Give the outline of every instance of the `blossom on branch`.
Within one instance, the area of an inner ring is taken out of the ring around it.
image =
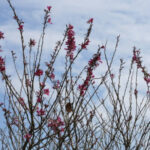
[[[50,77],[53,81],[55,78],[55,77],[54,73],[52,73],[51,72]]]
[[[93,18],[91,18],[86,22],[89,24],[93,23]]]
[[[39,76],[43,75],[43,70],[39,69],[35,72],[36,77],[37,76]]]
[[[52,24],[51,19],[52,18],[48,18],[47,22],[51,24]]]
[[[23,29],[23,25],[19,25],[18,31],[19,29],[22,33]]]
[[[0,55],[0,72],[5,71],[5,64],[4,60]]]
[[[50,11],[52,7],[51,6],[47,6],[48,11]]]
[[[29,45],[30,47],[35,46],[36,43],[34,39],[30,39]]]
[[[78,88],[80,91],[80,95],[83,96],[84,96],[87,89],[88,89],[88,85],[89,86],[91,81],[94,77],[93,70],[100,64],[98,63],[102,63],[99,52],[98,54],[95,54],[92,59],[90,59],[88,63],[87,74],[86,78],[83,83],[84,84],[79,85]]]
[[[49,119],[48,122],[48,127],[52,127],[51,128],[55,133],[58,132],[64,132],[64,128],[61,126],[64,126],[64,123],[58,115],[57,119]]]
[[[0,39],[4,39],[4,33],[0,31]]]
[[[45,115],[45,110],[41,109],[39,110],[37,110],[37,116],[41,116]]]
[[[81,48],[83,49],[87,49],[87,45],[88,46],[90,41],[89,40],[88,38],[84,43],[81,44]]]
[[[44,94],[49,95],[49,89],[44,89]]]
[[[67,50],[67,52],[66,56],[70,58],[71,62],[73,59],[73,52],[74,52],[76,48],[75,41],[75,36],[74,38],[75,32],[73,30],[73,26],[69,24],[67,34],[67,39],[66,43],[67,47],[65,50]]]
[[[43,102],[42,101],[42,100],[39,96],[37,99],[38,104],[39,103]]]

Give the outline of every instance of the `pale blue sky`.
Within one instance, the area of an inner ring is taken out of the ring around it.
[[[52,5],[52,17],[53,25],[48,29],[52,31],[53,41],[58,41],[57,35],[61,35],[63,33],[66,24],[70,23],[75,26],[76,35],[82,35],[87,27],[86,22],[90,17],[94,17],[94,26],[92,36],[93,41],[93,45],[103,43],[108,39],[110,45],[119,33],[121,36],[120,48],[121,47],[120,53],[124,53],[130,55],[129,53],[134,45],[142,49],[143,49],[144,53],[148,53],[150,45],[150,35],[149,37],[150,29],[150,12],[149,14],[150,1],[148,0],[102,0],[42,0],[13,0],[13,4],[20,17],[24,20],[25,24],[25,31],[31,31],[35,32],[38,34],[41,28],[42,17],[43,13],[43,9],[48,5]],[[17,32],[17,27],[15,23],[12,18],[12,13],[6,1],[7,0],[0,0],[0,29],[5,32],[6,40],[8,40],[10,44],[16,42],[13,36],[17,36],[12,34],[12,38],[8,37],[13,28],[13,33]]]

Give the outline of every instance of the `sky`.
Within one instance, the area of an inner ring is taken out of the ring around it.
[[[144,60],[144,64],[150,72],[149,66],[150,64],[149,58],[150,52],[150,14],[149,10],[150,6],[150,0],[84,0],[12,0],[12,3],[15,8],[18,15],[24,22],[24,27],[25,43],[28,43],[29,39],[32,38],[36,39],[37,42],[41,33],[44,11],[43,11],[48,5],[52,6],[51,16],[52,20],[52,25],[49,25],[47,29],[44,50],[44,57],[46,57],[52,50],[54,48],[57,41],[62,39],[63,35],[66,25],[71,24],[75,27],[74,28],[76,39],[76,43],[78,44],[82,43],[85,34],[88,27],[87,20],[94,17],[93,29],[90,38],[90,44],[88,48],[79,58],[78,65],[86,65],[88,61],[91,56],[97,49],[97,45],[101,45],[107,43],[107,53],[111,55],[114,49],[117,35],[120,35],[120,40],[116,57],[115,56],[116,63],[114,63],[114,70],[117,70],[118,66],[118,62],[121,57],[126,61],[127,66],[130,62],[129,61],[132,57],[132,51],[134,46],[141,50],[142,59]],[[13,74],[12,66],[9,62],[10,55],[10,51],[13,50],[20,56],[20,39],[17,25],[13,18],[12,10],[10,8],[6,0],[0,0],[0,31],[4,32],[5,36],[5,40],[1,40],[0,44],[5,53],[1,54],[9,58],[5,61],[8,65],[7,70],[9,74]],[[57,68],[60,72],[64,69],[61,66],[61,61],[57,63]],[[146,86],[140,79],[141,89]],[[65,50],[61,52],[61,56],[64,57],[66,51]],[[123,75],[127,77],[126,71],[129,69],[126,69]],[[20,84],[14,79],[17,87]],[[78,67],[76,67],[76,72],[78,72]],[[1,79],[0,81],[0,86],[2,84]],[[121,83],[124,84],[125,80]]]
[[[120,49],[119,51],[120,55],[124,54],[127,56],[131,55],[132,47],[135,46],[138,48],[142,49],[144,55],[148,54],[149,49],[150,45],[150,35],[149,37],[150,29],[150,16],[149,9],[150,1],[146,0],[144,2],[141,0],[87,0],[25,0],[13,0],[12,2],[19,16],[24,20],[25,24],[25,30],[33,33],[38,35],[40,32],[42,20],[43,13],[43,9],[48,5],[52,5],[52,14],[51,14],[53,25],[49,27],[50,33],[53,38],[52,43],[58,40],[59,36],[63,34],[66,24],[72,24],[75,28],[76,35],[81,36],[87,28],[86,22],[90,17],[94,18],[94,23],[92,35],[91,44],[96,45],[104,43],[108,40],[108,46],[114,44],[115,37],[120,34]],[[17,39],[15,34],[16,30],[15,26],[17,27],[15,22],[12,18],[12,13],[8,5],[6,0],[0,0],[0,29],[5,32],[6,40],[8,40],[10,44],[12,43],[17,43]]]
[[[120,35],[120,47],[119,51],[120,55],[131,56],[132,47],[135,46],[138,48],[142,49],[143,55],[147,55],[149,51],[150,43],[150,35],[149,37],[150,29],[150,15],[149,11],[150,1],[148,0],[143,1],[141,0],[81,0],[20,0],[13,0],[12,2],[19,16],[24,20],[25,24],[25,30],[35,35],[39,35],[41,27],[43,13],[43,9],[48,5],[52,5],[52,14],[51,14],[53,25],[50,27],[48,29],[52,37],[52,44],[54,44],[63,33],[65,28],[66,24],[71,24],[75,27],[75,31],[77,36],[83,35],[87,28],[86,22],[90,17],[94,18],[94,23],[93,30],[91,38],[91,44],[96,45],[104,43],[108,40],[108,46],[112,46],[114,43],[116,35]],[[17,43],[16,32],[17,32],[16,27],[17,27],[15,22],[12,18],[12,13],[8,5],[6,0],[0,0],[0,29],[5,32],[6,39],[11,44]]]

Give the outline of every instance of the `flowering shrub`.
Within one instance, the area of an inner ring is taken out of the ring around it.
[[[25,25],[18,15],[10,0],[6,0],[12,10],[14,18],[17,24],[17,31],[20,33],[22,53],[22,73],[17,67],[16,62],[18,53],[13,51],[11,52],[13,60],[15,77],[20,86],[14,82],[11,75],[8,75],[5,59],[0,55],[0,71],[3,83],[5,87],[5,93],[4,97],[0,99],[0,110],[3,114],[4,125],[0,129],[0,145],[1,149],[30,150],[44,150],[55,149],[60,150],[64,149],[69,150],[119,150],[123,149],[127,150],[132,149],[138,150],[143,149],[150,149],[149,138],[150,123],[148,118],[150,101],[150,89],[149,91],[150,76],[142,62],[142,58],[139,51],[134,47],[127,79],[123,73],[125,63],[121,58],[118,67],[119,71],[113,70],[113,64],[119,41],[119,35],[117,38],[115,48],[111,58],[107,56],[107,44],[103,45],[99,45],[96,53],[89,60],[83,68],[78,66],[78,73],[75,73],[74,68],[78,63],[78,56],[84,52],[88,53],[88,46],[90,43],[90,35],[92,31],[94,18],[91,18],[86,21],[88,28],[83,41],[77,45],[75,37],[75,28],[70,23],[66,28],[63,39],[57,42],[56,46],[50,55],[48,62],[44,63],[42,58],[44,41],[47,27],[52,24],[51,13],[52,7],[48,5],[44,11],[44,16],[42,32],[38,43],[32,37],[26,45],[24,38]],[[65,62],[61,64],[62,70],[62,75],[55,65],[61,49],[65,54]],[[145,89],[140,89],[138,82],[141,77],[138,73],[142,73],[142,80],[146,85]],[[5,39],[5,34],[0,30],[0,41]],[[36,49],[37,45],[37,50],[33,53],[32,49]],[[3,52],[1,45],[0,52]],[[62,48],[64,44],[65,49]],[[143,99],[143,93],[145,94]]]
[[[54,120],[53,119],[49,119],[48,122],[48,127],[52,127],[51,128],[55,133],[59,132],[57,133],[61,132],[64,132],[64,127],[63,129],[64,123],[61,119],[60,117],[56,117],[58,118]]]
[[[73,56],[74,58],[73,52],[74,52],[76,48],[75,41],[75,37],[74,36],[75,34],[73,30],[73,26],[71,25],[70,24],[67,30],[67,40],[66,44],[67,46],[66,51],[67,49],[67,55],[66,56],[70,57],[70,60],[73,61]]]

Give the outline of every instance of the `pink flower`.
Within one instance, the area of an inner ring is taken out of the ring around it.
[[[18,100],[19,103],[23,106],[25,106],[25,103],[23,98],[21,96]]]
[[[19,28],[18,28],[22,33],[23,29],[23,25],[19,25]]]
[[[99,48],[104,49],[105,49],[105,46],[103,45]]]
[[[81,48],[84,49],[86,49],[89,44],[90,40],[89,42],[89,39],[87,40],[83,43],[81,44]]]
[[[42,101],[42,100],[39,96],[37,99],[38,104],[39,103],[43,102]]]
[[[12,17],[16,20],[18,20],[18,17],[16,16]]]
[[[55,77],[54,73],[51,73],[50,77],[51,79],[55,79]]]
[[[61,127],[60,132],[64,132],[64,128],[62,128]]]
[[[54,119],[49,119],[48,122],[48,127],[52,127],[50,128],[55,132],[64,132],[64,128],[61,126],[64,126],[64,122],[62,121],[60,117],[56,117],[58,118],[56,119],[52,120]]]
[[[99,64],[100,63],[102,62],[100,56],[99,52],[98,54],[95,54],[92,59],[90,59],[88,63],[87,74],[86,78],[82,85],[79,85],[78,88],[80,91],[80,95],[83,96],[85,95],[85,93],[89,86],[90,82],[94,77],[93,71]]]
[[[4,39],[4,33],[0,31],[0,39]]]
[[[25,137],[27,141],[29,141],[32,135],[28,133],[23,137]]]
[[[5,70],[5,66],[0,66],[0,72],[6,71]]]
[[[113,80],[114,77],[114,74],[110,74],[110,76]]]
[[[64,122],[62,122],[61,118],[58,116],[56,121],[58,126],[63,126],[64,124]]]
[[[0,72],[5,71],[5,64],[4,60],[0,55]]]
[[[51,24],[52,24],[51,19],[52,18],[48,18],[47,22]]]
[[[50,11],[52,7],[51,6],[47,6],[48,11]]]
[[[39,110],[37,110],[37,114],[38,116],[42,116],[45,115],[45,110],[41,109]]]
[[[30,47],[35,46],[36,43],[34,39],[30,39],[29,45]]]
[[[39,69],[35,72],[36,77],[37,76],[39,76],[43,75],[43,70]]]
[[[150,82],[150,77],[144,77],[144,79],[147,83],[148,85]]]
[[[87,22],[88,24],[93,23],[93,18],[90,18]]]
[[[67,35],[67,39],[66,43],[67,47],[65,50],[67,50],[67,52],[66,56],[71,58],[69,59],[72,60],[73,60],[73,52],[74,52],[76,48],[75,41],[75,37],[74,36],[75,34],[73,30],[73,26],[69,24]]]
[[[44,94],[49,95],[49,89],[44,89]]]

